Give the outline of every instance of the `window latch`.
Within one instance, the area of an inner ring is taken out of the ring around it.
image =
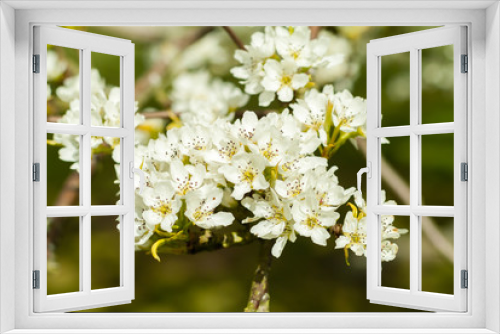
[[[357,188],[360,193],[362,193],[361,187],[362,183],[362,176],[365,172],[367,174],[367,178],[371,178],[371,162],[367,162],[367,167],[360,169],[357,174]]]
[[[139,194],[142,194],[145,184],[145,175],[143,171],[141,169],[137,168],[134,167],[134,163],[132,160],[129,164],[129,177],[132,179],[134,179],[134,173],[136,173],[139,175],[140,179],[140,187]]]

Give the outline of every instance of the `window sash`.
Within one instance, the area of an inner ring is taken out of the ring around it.
[[[134,45],[129,41],[66,29],[41,26],[34,29],[34,54],[40,54],[40,73],[33,74],[34,86],[34,161],[40,163],[40,182],[34,183],[34,261],[33,270],[40,270],[40,289],[33,289],[35,312],[59,311],[69,311],[130,302],[134,295],[134,184],[127,171],[134,156]],[[46,96],[46,61],[47,45],[53,45],[80,50],[80,124],[47,123]],[[79,281],[80,291],[47,296],[47,217],[80,217],[80,240]],[[47,175],[46,137],[47,133],[60,133],[80,136],[80,205],[68,207],[47,206]],[[91,65],[91,51],[120,56],[121,128],[95,127],[91,125],[90,111],[91,89],[90,77]],[[107,289],[91,290],[91,216],[115,215],[120,216],[120,286]],[[91,136],[106,136],[120,138],[121,143],[120,186],[120,205],[91,206],[90,186],[91,182]]]
[[[466,128],[467,86],[467,76],[460,73],[461,55],[467,53],[465,40],[466,27],[452,26],[380,39],[372,41],[367,45],[368,95],[367,147],[367,163],[372,166],[371,176],[367,183],[368,238],[367,253],[367,296],[370,302],[417,309],[466,312],[467,308],[467,289],[461,289],[460,274],[462,269],[467,269],[467,183],[460,180],[460,164],[467,161]],[[437,216],[454,217],[454,296],[420,291],[421,287],[421,245],[420,220],[421,216]],[[454,123],[420,124],[421,106],[420,100],[421,88],[421,50],[454,44]],[[421,134],[454,133],[454,207],[424,206],[420,204],[421,174]],[[410,290],[381,287],[380,233],[379,214],[406,215],[410,217]],[[410,126],[381,127],[381,102],[380,98],[381,68],[381,56],[410,51]],[[388,206],[380,205],[381,177],[381,137],[410,136],[410,205],[396,206]]]

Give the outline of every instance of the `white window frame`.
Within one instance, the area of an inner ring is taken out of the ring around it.
[[[467,134],[466,127],[467,105],[467,73],[462,73],[461,66],[462,56],[467,54],[466,27],[457,25],[432,29],[374,40],[367,45],[367,99],[368,103],[367,138],[367,164],[371,170],[368,172],[367,189],[368,248],[367,253],[367,297],[371,302],[434,311],[454,311],[463,312],[467,310],[467,290],[461,287],[461,270],[467,270],[467,249],[461,245],[467,245],[467,182],[461,180],[461,163],[467,163]],[[422,124],[422,50],[451,44],[453,48],[453,121],[445,123]],[[453,294],[446,294],[422,291],[422,216],[435,217],[453,217]],[[422,200],[422,139],[422,135],[434,135],[437,134],[453,134],[453,177],[454,201],[452,206],[441,206],[423,205]],[[410,219],[409,234],[409,289],[402,289],[384,286],[382,281],[381,240],[380,217],[385,214],[406,216]],[[383,127],[381,95],[382,57],[402,53],[409,53],[410,63],[409,72],[410,78],[409,125]],[[381,202],[382,180],[381,176],[382,138],[390,139],[403,136],[409,138],[410,170],[410,199],[407,205],[385,205]]]
[[[0,4],[1,43],[0,66],[2,73],[0,84],[0,183],[0,271],[0,331],[16,333],[66,333],[76,333],[78,329],[86,329],[86,333],[124,332],[131,333],[247,333],[251,332],[274,333],[337,333],[341,332],[360,333],[494,333],[500,331],[500,288],[498,283],[500,275],[499,229],[500,213],[500,152],[499,117],[500,101],[500,13],[497,1],[429,2],[401,1],[395,2],[375,1],[348,1],[323,2],[290,1],[245,2],[214,2],[139,2],[77,1],[73,2],[27,1],[5,1]],[[235,25],[297,24],[302,25],[429,25],[460,24],[469,26],[469,103],[468,138],[470,158],[469,209],[469,234],[472,240],[467,246],[469,257],[468,313],[452,313],[349,313],[193,314],[128,313],[124,314],[33,314],[31,276],[32,214],[30,196],[32,189],[31,175],[32,105],[26,97],[32,94],[31,58],[32,28],[35,24],[83,25]],[[154,8],[149,10],[115,9],[119,6]],[[40,8],[57,8],[62,6],[70,7],[63,10],[40,10]],[[486,155],[486,138],[491,148]],[[15,128],[11,126],[15,114]],[[101,7],[116,8],[106,11]]]
[[[134,109],[135,105],[134,82],[134,44],[127,40],[50,26],[35,26],[34,31],[34,53],[39,55],[39,72],[33,75],[34,162],[39,164],[39,181],[33,184],[33,194],[34,216],[33,222],[34,236],[33,268],[39,272],[39,288],[34,290],[34,312],[69,311],[128,303],[134,298],[134,249],[134,225],[135,199],[133,174],[134,158]],[[46,98],[47,94],[47,70],[46,61],[48,44],[79,51],[79,76],[80,122],[76,124],[68,124],[47,122]],[[79,290],[75,292],[47,295],[47,217],[75,217],[79,218]],[[47,148],[45,140],[48,133],[71,134],[79,137],[79,180],[80,204],[73,206],[47,206]],[[95,126],[91,124],[91,58],[93,52],[116,56],[119,61],[120,95],[120,127]],[[98,216],[119,216],[119,248],[120,286],[102,289],[92,289],[91,279],[92,255],[91,257],[92,218]],[[91,136],[120,138],[120,161],[120,201],[114,205],[91,205]]]

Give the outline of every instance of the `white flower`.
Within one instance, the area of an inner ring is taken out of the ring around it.
[[[206,170],[204,166],[200,164],[194,165],[184,165],[180,160],[176,159],[171,162],[170,172],[172,179],[172,184],[178,196],[182,196],[186,195],[190,191],[200,188],[202,186],[204,178],[205,178]]]
[[[57,53],[51,50],[48,50],[46,55],[46,59],[47,63],[46,66],[47,80],[50,81],[57,79],[66,71],[68,65],[66,61],[63,60],[58,57]]]
[[[381,261],[384,262],[389,262],[395,259],[398,251],[398,245],[391,242],[387,240],[383,240],[381,243]]]
[[[310,156],[301,156],[303,155],[295,156],[291,156],[289,155],[280,163],[279,168],[280,173],[287,177],[291,176],[293,174],[304,174],[309,171],[316,168],[323,167],[327,167],[328,163],[327,159],[322,157]]]
[[[292,221],[292,217],[289,206],[282,203],[275,192],[271,189],[268,196],[264,199],[256,194],[253,198],[246,197],[241,202],[243,206],[253,213],[253,217],[246,218],[242,223],[249,223],[261,220],[260,222],[251,228],[251,232],[257,236],[264,239],[273,239],[281,236],[287,225]]]
[[[215,208],[221,203],[223,195],[223,191],[215,186],[210,185],[206,185],[195,191],[189,193],[186,197],[186,202],[187,208],[185,213],[189,220],[201,228],[208,229],[230,225],[234,221],[234,217],[231,213],[225,212],[220,212],[214,213]]]
[[[172,159],[181,157],[180,150],[181,152],[180,145],[179,132],[177,127],[168,131],[166,136],[160,133],[158,139],[150,139],[148,146],[148,150],[147,150],[149,157],[160,162],[168,162],[172,161]]]
[[[314,81],[320,86],[333,82],[337,88],[350,88],[359,71],[359,65],[353,58],[353,48],[350,41],[344,37],[336,35],[326,29],[322,29],[319,33],[317,40],[319,42],[326,48],[325,53],[326,57],[322,57],[323,59],[332,56],[339,56],[343,58],[343,61],[335,65],[331,63],[314,72]]]
[[[326,240],[330,238],[330,234],[325,228],[333,226],[340,216],[336,211],[325,211],[321,210],[314,196],[306,196],[305,201],[297,201],[293,204],[292,211],[293,217],[295,221],[294,229],[298,234],[306,237],[310,237],[313,242],[319,245],[326,246]]]
[[[332,119],[335,126],[340,126],[340,130],[344,132],[357,132],[359,127],[363,130],[366,125],[367,115],[366,104],[366,100],[359,97],[353,97],[349,91],[345,90],[335,94],[333,103],[334,107],[332,113]]]
[[[153,188],[147,186],[142,195],[144,203],[148,208],[142,215],[145,223],[153,229],[156,225],[160,224],[161,228],[166,231],[172,232],[172,227],[177,220],[177,216],[182,204],[180,199],[175,196],[175,191],[171,185],[167,182],[161,182],[154,184]]]
[[[285,59],[293,61],[300,67],[307,67],[311,66],[311,58],[310,37],[311,33],[309,27],[305,26],[299,26],[297,27],[292,27],[288,28],[282,27],[276,27],[276,49],[278,54]]]
[[[245,85],[245,93],[254,95],[261,93],[264,89],[261,83],[263,75],[263,70],[264,62],[275,53],[275,35],[273,27],[266,27],[265,32],[256,32],[251,37],[251,44],[246,46],[246,50],[235,50],[234,58],[243,65],[231,69],[231,72],[236,78],[241,79],[240,83]]]
[[[183,154],[192,156],[197,157],[201,157],[205,155],[212,147],[212,137],[210,129],[201,125],[193,126],[183,126],[180,130],[180,134],[182,146]]]
[[[305,86],[309,81],[309,77],[307,74],[298,72],[298,68],[295,62],[291,60],[284,60],[281,63],[273,59],[269,59],[264,66],[265,75],[261,83],[266,90],[259,95],[259,106],[268,106],[275,98],[275,92],[277,95],[279,100],[283,102],[289,102],[293,99],[294,91]]]
[[[354,187],[346,189],[339,185],[338,180],[334,173],[339,168],[333,166],[326,172],[320,168],[316,169],[316,173],[310,173],[317,179],[313,182],[315,185],[315,191],[320,207],[324,210],[336,210],[340,206],[346,203],[349,198],[357,191]]]
[[[280,131],[276,127],[272,126],[270,127],[263,127],[257,130],[255,136],[253,139],[255,144],[249,145],[250,150],[255,153],[259,154],[265,158],[268,166],[275,166],[287,156],[291,147],[290,141],[283,137]]]
[[[263,172],[267,161],[262,156],[255,154],[241,154],[233,158],[231,164],[225,165],[220,168],[219,171],[224,174],[225,178],[234,184],[234,189],[232,196],[237,200],[241,200],[245,194],[251,191],[252,189],[257,190],[263,190],[269,187],[269,183],[265,179]]]
[[[223,126],[228,124],[226,123],[222,124],[218,124],[219,122],[214,123],[214,129],[212,132],[213,137],[212,140],[213,143],[212,148],[205,156],[206,163],[229,163],[232,159],[237,153],[242,151],[243,146],[238,137],[234,135],[229,126]]]
[[[231,120],[236,109],[245,105],[248,101],[249,97],[238,88],[231,83],[223,81],[217,78],[213,79],[208,72],[204,71],[190,73],[185,73],[176,78],[173,83],[173,88],[171,96],[173,102],[172,109],[175,113],[179,113],[182,121],[186,124],[201,124],[208,125],[213,123],[219,118]]]
[[[259,121],[255,113],[250,111],[246,111],[243,115],[241,122],[239,119],[235,121],[234,126],[238,135],[243,139],[250,141],[252,140],[256,130]]]
[[[359,221],[358,218],[354,216],[353,212],[347,212],[342,229],[343,234],[335,240],[336,245],[335,248],[338,249],[342,249],[342,248],[346,250],[346,261],[347,259],[347,249],[351,249],[357,256],[361,256],[366,255],[367,228],[366,223],[366,217],[362,217]]]
[[[296,174],[286,178],[284,181],[280,180],[276,180],[275,189],[278,194],[282,197],[286,199],[300,198],[308,189],[307,178],[302,174]]]
[[[275,192],[271,189],[265,199],[255,194],[253,198],[246,198],[242,200],[242,205],[252,212],[254,217],[245,219],[242,223],[259,222],[251,228],[251,232],[260,238],[265,239],[276,239],[271,251],[272,255],[278,259],[281,255],[283,250],[288,240],[295,243],[296,237],[293,226],[294,222],[292,216],[289,206],[281,201]]]
[[[311,129],[317,133],[323,145],[326,145],[327,141],[327,134],[324,128],[324,124],[329,104],[328,97],[324,94],[320,93],[315,89],[306,92],[304,100],[300,99],[299,98],[298,103],[292,104],[293,114],[297,119],[309,129]]]

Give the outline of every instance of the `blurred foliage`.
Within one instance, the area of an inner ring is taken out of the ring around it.
[[[88,312],[240,312],[245,307],[252,278],[257,262],[257,243],[246,246],[192,255],[163,255],[161,264],[145,252],[136,252],[136,265],[135,299],[131,304],[95,309]],[[343,251],[334,251],[333,237],[326,247],[320,247],[301,237],[296,243],[287,247],[280,259],[274,261],[270,280],[271,310],[275,312],[392,312],[409,310],[372,304],[366,298],[366,259],[350,256],[351,267],[346,266]],[[204,27],[70,27],[79,30],[132,40],[135,45],[135,81],[147,79],[148,93],[136,92],[136,97],[145,96],[139,103],[139,112],[163,110],[169,106],[169,94],[173,79],[182,72],[204,67],[225,81],[237,82],[228,70],[236,64],[232,56],[236,47],[220,27],[211,28],[195,45],[215,36],[222,53],[204,54],[211,50],[189,47],[183,49],[182,42]],[[453,78],[449,78],[450,51],[448,47],[423,51],[423,121],[428,122],[451,121]],[[55,235],[49,254],[50,263],[48,288],[50,293],[73,291],[78,287],[77,247],[79,238],[78,231],[62,219],[52,219],[49,231]],[[353,95],[366,97],[366,44],[370,40],[427,29],[432,27],[323,27],[331,32],[347,40],[353,48],[353,59],[358,69],[349,83],[339,81],[338,86],[350,86]],[[409,57],[395,55],[393,61],[384,61],[382,89],[383,112],[390,125],[408,124],[408,99]],[[92,236],[92,279],[97,281],[95,287],[115,286],[119,280],[115,217],[105,217],[103,222],[93,221],[92,227],[101,224]],[[452,142],[452,137],[427,144],[423,156],[426,164],[423,187],[427,203],[454,204],[449,199],[449,179],[453,172],[442,153]],[[436,250],[428,240],[423,239],[424,290],[451,293],[450,287],[453,265]],[[335,164],[339,166],[338,177],[345,188],[356,185],[356,172],[365,165],[365,158],[361,152],[347,145],[335,155]],[[50,186],[47,194],[49,203],[55,201],[68,174],[69,164],[59,160],[57,154],[60,147],[49,145],[47,149]],[[384,269],[384,286],[394,286],[399,282],[409,282],[409,234],[400,241],[401,253],[396,260]],[[409,173],[409,148],[407,144],[400,145],[395,141],[383,148],[387,158],[403,176]],[[108,84],[118,85],[116,61],[107,55],[92,54],[92,67],[97,68]],[[52,91],[63,82],[64,78],[78,73],[78,55],[73,52],[59,54],[71,64],[63,75],[50,83]],[[92,192],[92,203],[103,203],[116,196],[117,187],[109,186]],[[97,184],[115,177],[112,159],[102,159]],[[143,127],[153,137],[166,126],[164,120],[149,120]],[[233,27],[245,45],[249,43],[251,34],[262,27]],[[440,221],[438,225],[444,235],[452,240],[453,224],[448,220]],[[168,69],[163,76],[154,75],[155,66],[169,66],[175,60],[179,68]],[[246,109],[258,109],[257,96],[253,96]],[[388,199],[400,200],[386,186]],[[54,106],[53,110],[65,110],[66,105]],[[197,65],[196,58],[201,56],[205,59]],[[340,208],[342,217],[348,208]]]

